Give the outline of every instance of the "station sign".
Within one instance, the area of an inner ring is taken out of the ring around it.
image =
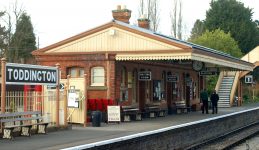
[[[47,89],[49,90],[53,90],[56,89],[56,85],[47,85]],[[64,90],[65,88],[65,84],[64,83],[60,83],[59,88],[60,90]]]
[[[150,81],[151,79],[151,72],[149,71],[140,71],[138,74],[138,79],[141,81]]]
[[[170,82],[178,82],[178,76],[176,75],[167,75],[167,81]]]
[[[58,78],[57,73],[58,72],[56,67],[43,66],[37,65],[20,64],[14,63],[6,63],[6,75],[6,84],[13,84],[20,85],[24,84],[33,85],[40,85],[44,84],[49,85],[56,85],[57,83]]]
[[[198,73],[202,76],[209,75],[219,75],[219,72],[211,71],[201,71]]]
[[[245,83],[253,83],[253,76],[251,75],[246,75],[245,78]]]

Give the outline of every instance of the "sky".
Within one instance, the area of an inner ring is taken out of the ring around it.
[[[30,15],[36,37],[40,48],[42,48],[73,36],[109,22],[113,19],[111,11],[117,8],[117,5],[125,5],[127,9],[132,10],[130,24],[136,24],[136,22],[139,17],[139,0],[18,0],[18,5],[20,6]],[[185,39],[190,35],[190,32],[196,19],[204,20],[206,15],[206,11],[210,8],[209,4],[211,0],[182,0],[183,26],[183,35]],[[159,0],[160,22],[158,32],[166,35],[170,35],[171,24],[170,17],[170,11],[173,7],[173,0]],[[238,0],[244,3],[245,7],[253,8],[253,19],[259,20],[259,0]],[[11,11],[15,0],[0,0],[0,11]]]

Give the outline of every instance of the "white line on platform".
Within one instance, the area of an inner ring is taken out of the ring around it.
[[[244,110],[223,115],[201,120],[195,121],[188,123],[181,124],[159,129],[145,132],[134,134],[126,136],[115,138],[107,140],[96,142],[88,144],[81,145],[68,148],[62,149],[63,150],[79,150],[83,149],[92,148],[98,146],[100,146],[113,143],[118,142],[124,141],[136,138],[150,135],[165,132],[171,130],[188,126],[193,125],[210,121],[220,119],[231,116],[236,115],[247,112],[259,109],[259,107],[255,107],[257,108],[247,109],[249,110]]]

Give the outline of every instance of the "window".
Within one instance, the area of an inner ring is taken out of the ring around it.
[[[160,101],[162,99],[161,84],[161,80],[153,80],[153,101]]]
[[[73,67],[68,69],[68,75],[69,73],[70,77],[75,78],[80,78],[78,77],[83,78],[84,76],[84,68],[77,67]]]
[[[127,76],[127,71],[125,67],[123,67],[121,71],[121,79],[120,94],[120,100],[123,101],[127,101],[128,99],[128,87],[126,82]]]
[[[91,70],[91,86],[104,86],[104,78],[105,80],[104,73],[104,68],[102,67],[93,67]]]

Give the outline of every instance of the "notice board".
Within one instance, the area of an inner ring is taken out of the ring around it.
[[[107,112],[108,118],[108,122],[120,122],[121,121],[120,112],[120,106],[107,106]]]

